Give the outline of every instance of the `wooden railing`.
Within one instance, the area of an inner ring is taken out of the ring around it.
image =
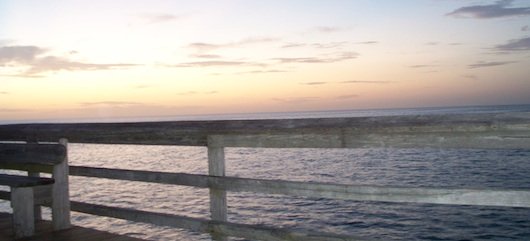
[[[520,207],[530,208],[530,190],[479,189],[369,186],[252,179],[225,176],[224,147],[289,148],[355,148],[378,147],[407,148],[453,148],[508,149],[519,148],[530,149],[530,113],[520,113],[439,115],[313,119],[200,121],[80,124],[28,124],[0,126],[0,141],[52,141],[64,137],[75,143],[207,146],[209,175],[203,175],[71,166],[70,175],[190,186],[210,189],[211,220],[98,205],[72,201],[71,210],[97,215],[188,229],[194,231],[211,233],[215,239],[222,239],[226,236],[235,236],[258,240],[360,240],[356,237],[327,233],[303,232],[253,225],[227,222],[227,191],[241,191],[323,198],[387,202],[407,202],[420,203]]]

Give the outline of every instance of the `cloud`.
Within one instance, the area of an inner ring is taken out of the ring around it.
[[[210,59],[217,59],[222,57],[220,55],[210,54],[194,54],[189,56],[195,58]]]
[[[167,67],[221,67],[240,66],[265,66],[265,64],[253,62],[239,61],[197,61],[195,62],[186,62],[174,65],[164,65]]]
[[[9,108],[0,108],[0,113],[3,112],[21,112],[32,111],[28,109],[23,109]]]
[[[302,85],[313,85],[311,86],[318,85],[323,85],[328,83],[326,82],[305,82],[303,83],[299,83]]]
[[[5,46],[0,48],[0,65],[13,62],[28,62],[32,61],[39,55],[45,52],[45,50],[35,46]]]
[[[295,104],[307,102],[316,101],[320,99],[317,97],[297,97],[295,98],[272,98],[273,101],[279,102],[287,104]]]
[[[250,37],[252,38],[247,38],[239,41],[233,42],[216,44],[214,43],[196,42],[188,44],[187,48],[189,48],[199,52],[206,52],[218,49],[225,48],[233,48],[262,43],[266,43],[279,41],[279,39],[277,38],[263,37]]]
[[[274,73],[281,73],[288,72],[290,71],[282,70],[273,69],[269,70],[259,70],[247,71],[235,73],[238,74],[257,74]]]
[[[468,18],[474,18],[483,19],[494,18],[530,15],[530,7],[518,7],[510,8],[509,6],[512,4],[513,0],[500,0],[490,5],[475,5],[461,8],[457,9],[445,15],[450,16]]]
[[[202,92],[192,91],[189,91],[185,92],[181,92],[176,94],[182,96],[200,95],[202,94],[203,95],[209,95],[216,94],[219,92],[217,91],[206,91]]]
[[[332,63],[347,60],[354,59],[358,57],[358,54],[354,52],[343,52],[339,53],[336,53],[329,56],[321,57],[293,57],[277,58],[272,59],[278,61],[281,63]]]
[[[150,13],[152,14],[142,14],[138,16],[143,19],[148,23],[151,24],[167,22],[178,20],[182,18],[182,16],[171,14],[165,14],[157,13],[159,14],[154,14]]]
[[[344,29],[342,28],[330,26],[318,26],[313,28],[310,30],[314,32],[327,33],[331,33],[343,31]]]
[[[476,75],[470,74],[466,74],[468,75],[463,75],[462,77],[473,80],[478,80],[478,77]]]
[[[361,42],[356,42],[356,44],[361,44],[368,45],[380,43],[377,41],[363,41]]]
[[[529,31],[529,29],[530,29],[528,25],[524,25],[526,26],[521,27],[521,31]]]
[[[79,103],[81,106],[86,107],[102,106],[109,107],[127,107],[132,106],[141,105],[143,104],[138,102],[120,101],[100,101],[98,102],[83,102]]]
[[[25,73],[25,75],[33,75],[42,73],[50,71],[57,71],[64,70],[68,71],[85,70],[106,70],[111,69],[138,66],[135,64],[99,64],[78,62],[69,60],[64,58],[52,56],[47,56],[45,57],[39,58],[32,62],[29,69]]]
[[[135,66],[135,64],[103,64],[87,63],[75,61],[62,57],[47,55],[43,55],[49,51],[36,46],[4,46],[0,48],[0,66],[7,66],[5,65],[25,67],[25,70],[14,76],[25,77],[42,77],[42,74],[47,72],[64,70],[68,71],[85,70],[102,70]]]
[[[307,44],[303,43],[288,43],[283,45],[279,48],[294,48],[303,47],[307,46]]]
[[[10,93],[6,91],[0,91],[0,95],[6,95]]]
[[[494,48],[500,51],[526,51],[530,50],[530,37],[526,37],[528,38],[517,39],[508,41],[508,43],[499,45],[498,45]]]
[[[474,64],[470,64],[468,67],[471,69],[487,67],[493,67],[498,66],[505,65],[513,63],[516,63],[516,61],[498,61],[490,62],[480,61]]]
[[[436,65],[418,64],[420,65],[410,65],[407,67],[412,68],[425,68],[432,67],[436,67]]]
[[[355,80],[352,80],[348,81],[343,81],[339,83],[346,84],[383,84],[394,83],[391,81],[363,81]]]
[[[311,45],[312,47],[321,49],[338,48],[342,47],[348,43],[349,42],[342,41],[344,42],[339,42],[321,43],[315,43]]]
[[[352,94],[350,95],[342,95],[335,98],[341,100],[351,99],[359,97],[360,96],[356,94]]]

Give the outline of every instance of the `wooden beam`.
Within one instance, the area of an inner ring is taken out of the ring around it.
[[[227,222],[202,219],[176,215],[157,213],[123,208],[106,206],[72,201],[72,210],[75,211],[94,215],[117,218],[138,222],[149,223],[162,226],[167,226],[186,229],[192,231],[206,233],[221,233],[226,235],[245,238],[253,240],[276,241],[284,240],[297,241],[315,241],[319,240],[338,241],[346,241],[361,240],[360,238],[352,236],[333,234],[329,233],[292,231],[287,229],[267,227],[256,225],[240,224]]]
[[[15,238],[29,237],[33,235],[35,229],[34,214],[34,210],[33,189],[30,187],[16,187],[11,189],[11,206],[13,210],[13,227],[15,234]]]
[[[54,230],[61,230],[66,229],[71,227],[70,218],[70,207],[69,184],[69,172],[67,150],[68,140],[63,138],[59,140],[59,145],[62,146],[66,153],[60,163],[53,166],[52,176],[55,180],[52,190],[52,219]]]
[[[213,187],[209,188],[210,207],[211,219],[215,221],[220,221],[224,222],[227,221],[227,201],[226,190]],[[223,147],[214,147],[208,146],[208,168],[210,176],[216,176],[220,177],[225,176],[225,156]],[[217,232],[212,232],[212,240],[224,241],[228,239],[221,234]]]
[[[30,143],[26,144],[12,143],[0,143],[0,163],[5,164],[35,164],[52,165],[60,163],[64,159],[66,152],[64,146],[57,144],[36,144]]]
[[[423,140],[436,140],[436,143],[445,143],[441,139],[437,141],[436,137],[446,138],[454,135],[460,138],[460,143],[466,143],[466,138],[476,136],[490,147],[502,142],[492,140],[499,137],[505,142],[513,144],[500,145],[499,148],[526,148],[530,146],[530,112],[514,112],[510,113],[464,114],[401,116],[336,118],[260,120],[198,121],[152,122],[130,123],[95,123],[73,124],[30,124],[0,125],[0,140],[11,141],[25,141],[29,138],[41,141],[55,141],[60,138],[68,138],[70,142],[79,143],[125,144],[207,146],[209,135],[233,135],[238,136],[251,135],[306,135],[347,137],[347,140],[337,140],[347,146],[377,147],[397,145],[400,139],[408,140],[417,136],[422,136]],[[426,142],[418,141],[403,146],[410,146]],[[342,147],[342,144],[333,144],[332,147]],[[453,148],[453,145],[443,144],[448,146]],[[473,147],[481,143],[477,142]]]
[[[140,181],[167,184],[183,185],[204,188],[210,188],[222,189],[227,191],[250,192],[302,196],[316,198],[323,198],[366,201],[422,203],[458,205],[473,205],[519,207],[530,207],[530,190],[505,189],[479,189],[396,187],[339,184],[327,183],[310,183],[290,181],[255,179],[231,177],[218,177],[203,175],[179,173],[169,173],[142,171],[70,166],[70,175],[105,178],[121,180]]]

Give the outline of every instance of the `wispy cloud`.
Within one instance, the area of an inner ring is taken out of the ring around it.
[[[189,48],[199,52],[206,52],[218,49],[225,48],[232,48],[243,47],[243,46],[256,44],[263,43],[276,42],[280,40],[278,38],[264,37],[252,37],[250,38],[244,39],[239,41],[226,43],[215,43],[197,42],[191,43],[187,45],[187,48]]]
[[[165,67],[220,67],[241,66],[266,66],[266,64],[254,62],[240,61],[225,61],[219,60],[221,61],[203,61],[187,62],[181,63],[174,65],[165,65]]]
[[[339,48],[344,46],[349,43],[345,41],[341,41],[343,42],[339,42],[321,43],[315,43],[311,45],[312,47],[322,49]]]
[[[486,5],[476,5],[459,8],[445,15],[449,16],[469,18],[476,18],[480,19],[495,18],[517,16],[523,16],[530,15],[530,7],[510,7],[513,1],[514,0],[498,0],[494,4]]]
[[[424,64],[420,64],[416,65],[410,65],[407,67],[412,68],[423,68],[436,67],[436,65]]]
[[[317,81],[313,82],[304,82],[299,84],[304,85],[312,85],[310,86],[322,85],[327,84],[327,82]]]
[[[354,42],[357,44],[370,45],[379,43],[379,41],[363,41],[359,42]]]
[[[287,43],[283,45],[282,44],[281,48],[296,48],[308,46],[307,45],[306,43]]]
[[[358,54],[354,52],[339,52],[341,53],[336,53],[329,56],[319,57],[293,57],[277,58],[272,59],[278,61],[281,63],[332,63],[347,60],[354,59],[358,57]]]
[[[17,75],[21,77],[39,77],[44,73],[52,71],[59,71],[63,70],[67,71],[86,70],[103,70],[136,66],[135,64],[125,64],[121,63],[117,64],[103,64],[89,63],[74,61],[64,57],[53,56],[49,55],[43,55],[48,52],[48,50],[35,46],[4,46],[0,48],[0,66],[5,66],[8,64],[26,68],[25,70]]]
[[[0,91],[0,95],[6,95],[10,93],[6,91]]]
[[[313,28],[309,30],[313,32],[328,33],[333,33],[343,31],[344,29],[339,27],[333,26],[318,26]]]
[[[192,54],[194,55],[190,55],[190,57],[194,58],[209,59],[218,59],[222,57],[223,56],[212,54]]]
[[[462,77],[473,80],[478,80],[478,77],[476,75],[470,74],[466,74],[468,75],[463,75]]]
[[[352,80],[348,81],[343,81],[339,83],[346,84],[386,84],[393,83],[393,81],[375,81],[357,80]]]
[[[141,105],[143,104],[138,102],[122,101],[100,101],[98,102],[83,102],[79,103],[81,106],[86,107],[88,107],[103,106],[108,107],[127,107],[132,106]]]
[[[357,98],[360,96],[356,94],[352,94],[350,95],[345,95],[337,96],[336,99],[343,100],[351,99],[356,98]]]
[[[529,29],[530,29],[528,25],[524,25],[526,26],[521,27],[521,31],[525,31],[523,32],[529,31]]]
[[[468,67],[471,69],[488,67],[492,67],[505,65],[515,63],[518,61],[496,61],[490,62],[480,61],[474,64],[470,64]]]
[[[273,101],[279,102],[287,104],[295,104],[307,102],[316,101],[320,99],[319,97],[297,97],[293,98],[272,98]]]
[[[5,112],[22,112],[31,111],[30,109],[26,109],[10,108],[0,108],[0,113]]]
[[[530,49],[530,37],[526,37],[526,38],[510,40],[508,43],[499,45],[496,46],[495,49],[501,51],[529,51]]]
[[[246,71],[235,73],[238,74],[258,74],[275,73],[283,73],[288,72],[290,71],[274,69],[269,69],[271,70],[260,70]]]
[[[216,94],[219,92],[217,91],[187,91],[185,92],[181,92],[176,94],[180,96],[184,96],[201,95],[209,95]]]
[[[152,87],[153,86],[145,84],[141,84],[139,85],[135,85],[134,88],[139,89],[144,89]]]
[[[140,14],[139,17],[145,20],[147,23],[152,24],[167,22],[169,22],[181,19],[183,17],[179,15],[178,15],[163,13],[143,13],[145,14]]]

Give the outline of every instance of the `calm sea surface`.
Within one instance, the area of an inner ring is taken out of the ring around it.
[[[276,149],[226,148],[227,176],[352,184],[372,184],[376,185],[487,188],[530,188],[530,149],[502,150],[390,149]],[[411,204],[400,204],[300,198],[287,196],[228,192],[229,221],[250,224],[259,224],[296,229],[350,234],[377,240],[530,240],[530,208],[520,208]],[[189,187],[77,177],[71,177],[71,195],[73,200],[113,206],[124,207],[203,218],[209,218],[208,190]],[[207,174],[207,162],[206,147],[191,147],[69,144],[70,161],[72,165]],[[392,115],[530,111],[530,106],[503,106],[499,107],[481,107],[393,110],[319,112],[193,117],[189,119],[244,119],[267,118],[334,117]],[[183,230],[73,213],[73,224],[94,228],[151,240],[211,240],[208,235],[191,233]],[[1,202],[0,211],[9,211],[9,204]]]

